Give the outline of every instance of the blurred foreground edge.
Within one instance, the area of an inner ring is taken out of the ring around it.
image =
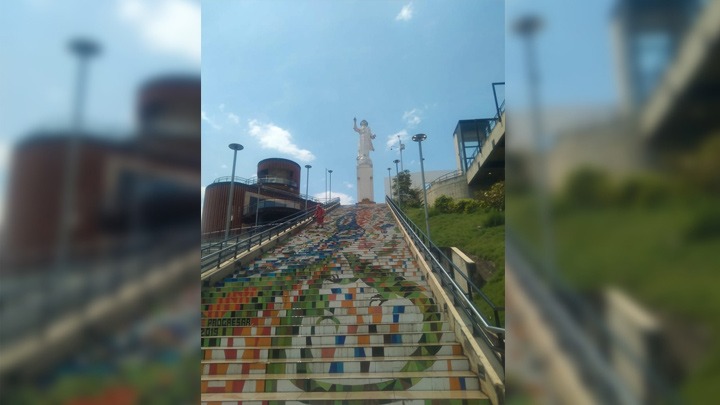
[[[141,403],[160,396],[184,401],[199,397],[199,389],[177,378],[196,375],[199,342],[197,305],[199,298],[197,282],[200,217],[200,80],[198,75],[162,75],[144,83],[137,94],[137,129],[124,137],[78,127],[37,130],[17,144],[13,154],[0,256],[0,343],[0,393],[3,403],[70,402],[84,399],[100,401],[116,391]],[[168,385],[161,390],[148,387],[154,384]],[[64,209],[63,200],[73,203]]]

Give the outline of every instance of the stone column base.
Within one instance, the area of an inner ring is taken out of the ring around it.
[[[358,181],[357,186],[357,201],[362,202],[366,201],[370,203],[374,203],[373,192],[373,169],[372,164],[362,164],[357,166],[357,177]]]

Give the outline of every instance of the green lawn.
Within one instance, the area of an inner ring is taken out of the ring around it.
[[[439,247],[456,247],[472,257],[476,257],[491,262],[494,266],[494,274],[483,288],[483,292],[487,295],[496,306],[505,306],[505,280],[504,276],[505,264],[505,225],[488,227],[483,225],[490,214],[481,210],[475,213],[465,214],[454,213],[446,214],[435,213],[429,217],[432,240]],[[423,230],[425,229],[424,212],[422,208],[415,209],[407,208],[406,213],[411,220]],[[481,299],[476,299],[476,303],[483,314],[491,318],[491,313]],[[501,313],[501,324],[504,324],[504,313]]]
[[[661,203],[645,206],[613,204],[597,207],[556,208],[551,223],[555,237],[556,263],[561,277],[580,291],[594,291],[610,285],[618,286],[646,307],[663,318],[673,320],[684,326],[709,330],[710,338],[703,344],[692,337],[689,329],[686,333],[687,337],[682,344],[687,346],[687,357],[696,357],[680,389],[683,397],[690,403],[705,403],[703,399],[720,397],[720,385],[716,382],[720,374],[720,341],[717,337],[720,330],[720,271],[720,235],[717,218],[720,199],[701,196],[694,198],[676,196]],[[535,204],[530,197],[509,195],[507,199],[508,226],[520,233],[534,248],[533,255],[539,256],[539,222]],[[699,344],[705,347],[691,347]]]

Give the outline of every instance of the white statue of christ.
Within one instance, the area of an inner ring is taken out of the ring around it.
[[[356,117],[354,120],[354,130],[360,134],[358,149],[358,154],[357,159],[359,163],[370,162],[369,151],[375,151],[371,140],[376,138],[376,135],[372,133],[371,129],[369,128],[366,120],[362,120],[358,129]]]

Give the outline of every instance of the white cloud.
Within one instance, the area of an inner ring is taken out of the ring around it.
[[[409,137],[407,130],[404,129],[398,132],[387,136],[386,146],[389,151],[391,148],[394,150],[398,148],[398,135],[405,145]]]
[[[340,201],[341,205],[349,205],[354,204],[354,198],[346,194],[334,191],[332,193],[332,198],[340,198]],[[314,197],[321,200],[323,202],[326,197],[325,192],[320,192],[322,193],[316,193],[316,194],[312,196]]]
[[[233,123],[238,124],[240,123],[240,119],[239,116],[233,113],[228,113],[227,116],[228,119],[233,122]]]
[[[199,2],[187,0],[163,0],[153,1],[131,0],[120,0],[118,4],[119,14],[122,19],[134,26],[148,47],[152,49],[181,56],[199,64],[201,55],[201,11]]]
[[[225,106],[225,104],[223,103],[218,106],[220,107],[218,107],[221,112],[224,112]]]
[[[218,130],[222,129],[222,127],[209,117],[204,110],[201,110],[201,120],[205,121],[215,129]]]
[[[407,21],[411,19],[413,15],[413,9],[412,2],[402,7],[402,8],[398,14],[395,18],[395,20],[400,21]]]
[[[225,164],[222,164],[221,167],[222,169],[226,169],[229,167]]]
[[[409,127],[414,127],[420,123],[421,121],[420,115],[418,115],[422,112],[416,108],[412,109],[412,110],[404,112],[402,119],[406,121],[406,122]]]
[[[353,189],[354,187],[354,185],[346,181],[342,183],[346,186],[345,187],[349,189]]]
[[[275,150],[288,155],[303,162],[310,162],[316,158],[309,150],[303,149],[293,143],[292,136],[290,132],[271,123],[265,124],[253,119],[248,121],[248,131],[250,135],[258,140],[262,149],[268,149]]]

